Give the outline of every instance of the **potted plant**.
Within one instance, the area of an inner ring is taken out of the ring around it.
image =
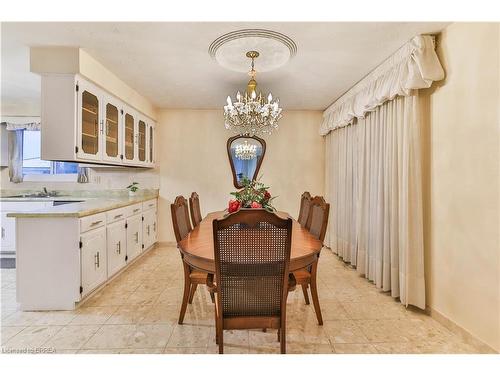
[[[259,181],[259,179],[255,180],[251,180],[246,177],[244,177],[241,182],[243,186],[241,190],[229,193],[236,198],[229,201],[228,212],[231,213],[243,208],[258,209],[264,209],[271,212],[276,211],[271,202],[277,197],[272,197],[268,190],[269,188]]]
[[[127,188],[129,191],[129,196],[135,196],[139,188],[139,183],[135,182],[132,182]]]

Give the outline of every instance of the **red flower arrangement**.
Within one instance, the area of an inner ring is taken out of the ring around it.
[[[242,182],[243,188],[236,192],[229,193],[236,198],[229,201],[228,210],[229,213],[235,212],[242,208],[265,209],[269,211],[275,211],[275,209],[272,205],[272,200],[277,197],[272,197],[268,190],[269,188],[259,181],[257,180],[250,180],[247,178],[243,178]]]

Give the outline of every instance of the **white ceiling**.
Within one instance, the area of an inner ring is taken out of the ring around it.
[[[1,60],[2,108],[22,104],[39,106],[40,81],[38,76],[29,72],[29,46],[78,46],[84,49],[124,81],[161,108],[219,108],[224,105],[226,96],[245,88],[248,77],[245,73],[234,72],[223,68],[209,56],[208,47],[212,41],[223,34],[243,28],[265,28],[285,34],[293,39],[298,47],[297,55],[285,65],[274,71],[261,73],[257,77],[260,89],[271,92],[278,97],[284,109],[324,109],[343,93],[407,41],[417,34],[439,32],[447,23],[397,23],[393,22],[319,23],[214,23],[131,23],[105,22],[101,23],[2,23],[1,36]],[[258,72],[258,58],[255,66]]]

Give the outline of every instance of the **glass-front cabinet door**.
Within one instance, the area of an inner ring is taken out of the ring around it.
[[[147,159],[149,164],[153,165],[155,161],[154,154],[154,147],[155,135],[154,126],[153,124],[149,124],[148,128],[147,141],[147,152],[148,154]]]
[[[136,157],[135,143],[136,136],[135,119],[135,115],[125,110],[124,121],[125,134],[124,139],[124,160],[127,161],[133,162]]]
[[[119,103],[111,98],[107,98],[103,103],[104,107],[104,137],[103,135],[104,144],[103,151],[104,149],[103,159],[118,162],[121,160],[121,144],[122,132],[121,109]]]
[[[87,83],[83,83],[78,86],[78,144],[77,153],[79,157],[83,159],[98,160],[101,158],[100,142],[101,127],[100,110],[100,99],[98,96],[98,89]]]
[[[145,121],[141,119],[138,123],[138,158],[140,162],[145,162],[146,160],[146,125]]]

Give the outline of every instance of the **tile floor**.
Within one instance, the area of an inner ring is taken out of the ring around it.
[[[15,270],[1,270],[1,336],[2,354],[24,349],[31,352],[60,353],[217,353],[212,304],[206,288],[198,288],[193,304],[189,305],[183,326],[176,324],[182,295],[183,275],[179,253],[175,247],[159,247],[150,251],[76,310],[68,312],[17,312],[15,298]],[[324,320],[324,326],[318,326],[312,305],[305,305],[300,288],[289,295],[287,310],[287,353],[478,353],[477,349],[469,345],[427,315],[405,308],[388,295],[380,291],[337,258],[330,250],[326,249],[322,253],[319,269],[319,292]],[[224,335],[225,353],[279,353],[276,330],[252,331],[226,331]]]

